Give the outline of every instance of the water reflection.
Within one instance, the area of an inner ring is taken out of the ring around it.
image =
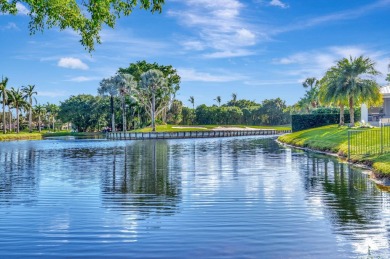
[[[356,252],[363,254],[377,250],[390,249],[390,229],[389,212],[390,206],[388,193],[384,193],[369,180],[367,175],[358,170],[351,168],[347,164],[339,163],[336,159],[316,154],[308,154],[307,162],[303,171],[302,177],[307,195],[309,201],[316,201],[311,204],[321,206],[326,216],[334,226],[334,231],[338,236],[339,240],[349,239]]]
[[[340,258],[366,256],[369,248],[372,256],[389,257],[390,217],[389,194],[376,187],[361,170],[351,168],[332,157],[305,152],[280,146],[272,138],[249,137],[241,138],[162,140],[154,141],[119,141],[63,139],[42,141],[0,143],[0,242],[8,244],[0,250],[0,255],[27,255],[43,253],[54,255],[72,255],[81,254],[91,257],[107,254],[129,257],[149,258],[158,255],[165,258],[202,257],[258,258],[260,254],[267,258]],[[26,254],[17,253],[23,250]]]

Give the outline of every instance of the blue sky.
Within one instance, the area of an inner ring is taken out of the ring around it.
[[[60,31],[55,28],[30,36],[28,29],[28,6],[19,5],[20,15],[0,15],[1,53],[0,74],[9,77],[9,86],[18,87],[29,84],[36,84],[39,103],[58,103],[73,94],[96,94],[101,79],[114,75],[119,67],[126,67],[131,63],[140,60],[174,66],[182,78],[181,88],[176,97],[189,107],[188,97],[194,95],[196,106],[202,103],[213,104],[216,96],[221,96],[223,103],[230,99],[232,93],[236,93],[238,97],[258,101],[279,97],[292,105],[305,93],[301,83],[305,78],[314,76],[320,78],[335,61],[343,57],[365,55],[377,61],[377,68],[384,74],[376,79],[384,85],[390,59],[390,0],[200,0],[167,0],[162,15],[136,10],[131,16],[120,18],[114,29],[106,28],[102,30],[102,45],[96,45],[96,50],[90,54],[79,44],[79,36],[71,31]]]

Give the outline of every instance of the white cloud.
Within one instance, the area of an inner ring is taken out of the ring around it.
[[[196,39],[192,35],[190,40],[184,39],[182,44],[185,50],[194,50],[207,52],[201,56],[211,58],[222,58],[235,57],[251,55],[255,53],[247,48],[256,45],[258,36],[250,23],[242,17],[241,12],[245,6],[239,0],[216,0],[212,1],[206,0],[187,0],[182,2],[187,6],[184,10],[167,12],[172,16],[176,17],[182,25],[192,29],[191,34],[196,34]]]
[[[237,74],[233,75],[230,73],[217,73],[219,74],[213,73],[203,72],[199,72],[194,69],[190,68],[180,68],[179,67],[178,72],[182,79],[182,81],[188,81],[209,82],[229,82],[238,81],[246,79],[246,77],[242,75]]]
[[[288,8],[289,6],[281,1],[282,0],[272,0],[270,3],[271,6],[275,6],[283,8]]]
[[[87,64],[83,63],[80,59],[69,57],[64,57],[66,58],[62,58],[59,60],[57,65],[60,67],[68,68],[73,69],[77,69],[86,70],[89,68]]]
[[[16,4],[17,11],[18,9],[18,14],[27,15],[28,15],[30,11],[29,11],[27,7],[25,7],[22,3],[18,2]]]
[[[327,69],[335,65],[337,61],[343,58],[357,57],[362,55],[376,61],[376,69],[382,73],[383,75],[377,78],[379,83],[384,83],[384,76],[387,72],[389,62],[388,55],[385,53],[379,52],[363,46],[332,46],[327,48],[296,53],[289,56],[273,60],[273,63],[285,66],[290,69],[283,69],[284,73],[285,74],[298,77],[303,80],[305,78],[314,76],[319,78],[323,76]]]
[[[89,77],[83,76],[80,76],[71,78],[70,79],[66,81],[75,82],[80,82],[95,81],[103,79],[100,77]]]
[[[8,23],[8,24],[4,26],[0,26],[0,30],[19,30],[19,28],[15,23],[11,22]]]

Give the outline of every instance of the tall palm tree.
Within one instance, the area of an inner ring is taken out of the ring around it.
[[[13,107],[14,101],[14,97],[12,91],[8,91],[7,96],[8,97],[6,101],[6,105],[8,106],[9,122],[9,132],[12,132],[12,116],[13,118],[11,110]]]
[[[34,108],[34,112],[38,117],[38,129],[40,133],[41,131],[41,127],[42,123],[41,118],[46,114],[46,110],[45,106],[41,105],[36,105]]]
[[[235,106],[237,101],[237,94],[236,93],[232,93],[232,102],[233,106]]]
[[[59,107],[55,104],[53,104],[47,103],[45,107],[47,113],[49,117],[49,126],[51,121],[52,125],[52,128],[54,132],[55,130],[55,119],[59,111]],[[50,126],[49,127],[50,129]]]
[[[3,133],[5,134],[7,130],[6,129],[5,107],[8,93],[9,92],[6,87],[7,87],[8,79],[6,76],[4,79],[3,77],[0,83],[0,93],[2,97],[2,111],[3,115],[2,117],[3,129]]]
[[[103,96],[107,94],[110,96],[110,103],[111,117],[112,131],[115,132],[115,122],[114,103],[114,97],[118,95],[118,90],[117,86],[114,81],[113,77],[105,79],[104,79],[100,82],[100,86],[98,89],[98,94]]]
[[[310,86],[310,89],[314,89],[312,88],[318,86],[319,82],[319,80],[318,80],[314,77],[310,77],[306,79],[302,84],[304,88],[309,88]]]
[[[218,104],[219,107],[221,103],[221,96],[218,96],[214,99]]]
[[[127,128],[126,113],[126,96],[130,95],[132,90],[137,86],[137,83],[132,75],[123,73],[124,74],[119,74],[115,75],[113,79],[117,89],[118,89],[119,95],[121,100],[122,112],[122,116],[123,132],[126,132]]]
[[[342,83],[340,80],[339,76],[341,72],[337,66],[332,66],[326,73],[324,77],[320,80],[319,97],[321,103],[329,105],[335,105],[340,108],[340,112],[339,125],[342,126],[345,124],[344,119],[344,106],[348,104],[348,99],[345,95],[339,94],[339,88],[342,87]]]
[[[29,109],[29,103],[25,100],[23,92],[18,88],[11,88],[11,90],[13,97],[13,105],[16,110],[16,132],[19,133],[20,131],[20,127],[19,123],[20,119],[19,117],[19,113],[21,109]]]
[[[164,76],[164,74],[159,70],[155,69],[151,69],[141,74],[140,88],[143,93],[147,95],[151,95],[151,100],[149,99],[151,115],[152,125],[152,131],[155,132],[156,130],[155,120],[156,114],[156,95],[160,92],[168,91],[169,89],[167,84],[167,80]]]
[[[192,104],[193,110],[194,110],[195,101],[194,96],[189,96],[191,97],[187,100]]]
[[[380,87],[375,80],[371,79],[364,79],[360,76],[373,76],[378,75],[381,73],[375,69],[375,63],[369,58],[361,56],[357,58],[344,58],[336,63],[340,71],[339,77],[339,81],[343,86],[338,88],[338,95],[342,95],[347,97],[349,106],[350,114],[350,121],[352,126],[354,126],[354,105],[364,103],[370,104],[379,103],[381,102]]]
[[[24,96],[25,99],[28,99],[29,105],[29,131],[31,134],[32,130],[32,117],[33,99],[36,103],[36,98],[32,96],[35,95],[37,95],[37,93],[35,90],[35,85],[30,85],[22,87],[22,91],[25,95]]]

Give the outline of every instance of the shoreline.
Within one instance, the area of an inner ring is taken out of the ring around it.
[[[375,182],[377,184],[383,187],[390,187],[390,176],[385,176],[379,172],[376,172],[374,168],[373,167],[363,163],[349,162],[344,156],[340,156],[340,155],[336,153],[319,150],[313,148],[303,147],[293,145],[286,143],[283,142],[278,139],[277,138],[277,143],[281,144],[281,145],[305,151],[308,151],[320,154],[328,155],[334,157],[335,157],[341,160],[345,163],[351,166],[353,166],[364,169],[369,171],[368,175],[369,175],[371,180]]]

